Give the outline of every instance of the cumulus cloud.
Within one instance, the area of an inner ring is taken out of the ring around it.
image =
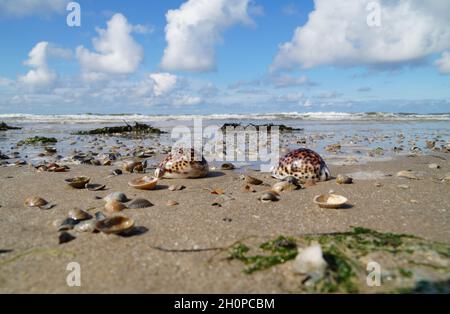
[[[177,83],[177,76],[173,75],[169,73],[152,73],[154,74],[150,74],[150,78],[153,82],[153,91],[155,96],[160,96],[169,92],[173,90],[175,87]]]
[[[435,64],[440,72],[440,73],[445,74],[450,74],[450,53],[448,52],[443,52],[441,58],[436,61]]]
[[[77,57],[82,69],[82,75],[84,79],[90,81],[104,79],[111,75],[125,75],[134,73],[137,69],[143,59],[144,54],[143,49],[133,38],[130,34],[134,29],[133,25],[129,24],[124,15],[117,13],[107,23],[107,29],[97,29],[99,37],[92,39],[95,52],[92,52],[80,45],[76,50]]]
[[[215,58],[215,46],[222,41],[222,33],[227,29],[239,23],[250,24],[252,21],[249,15],[249,0],[187,0],[179,9],[173,10],[169,10],[166,15],[167,23],[165,30],[167,45],[162,59],[161,66],[166,70],[197,71],[207,71],[215,69],[216,65]]]
[[[58,13],[62,14],[66,12],[66,6],[69,0],[0,0],[0,17],[22,17],[34,15],[47,16],[53,13]]]
[[[450,1],[444,0],[433,0],[424,2],[420,0],[379,0],[380,8],[381,26],[368,26],[367,18],[373,11],[366,11],[369,0],[349,0],[344,2],[321,0],[314,0],[315,8],[305,25],[297,28],[291,41],[281,45],[272,65],[272,69],[312,68],[323,65],[344,66],[395,66],[420,61],[431,54],[441,52],[450,48]]]
[[[63,49],[44,41],[36,44],[29,54],[29,58],[23,63],[32,68],[26,75],[20,76],[18,80],[28,86],[34,88],[46,87],[52,84],[56,80],[57,76],[56,72],[49,68],[48,63],[48,59],[52,57],[57,58],[70,58],[71,54],[70,50]]]

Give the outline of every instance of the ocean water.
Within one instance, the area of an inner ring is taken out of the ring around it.
[[[117,144],[117,138],[108,138],[102,146],[91,146],[96,136],[80,136],[72,135],[73,132],[107,126],[124,125],[124,121],[131,124],[135,122],[147,123],[168,132],[157,141],[153,138],[135,140],[131,139],[119,139],[125,146],[132,147],[139,145],[146,147],[169,147],[173,144],[172,131],[178,127],[186,127],[192,130],[195,124],[201,124],[201,129],[213,126],[221,127],[224,123],[259,124],[275,123],[303,129],[293,134],[282,134],[280,138],[281,146],[290,149],[301,147],[308,147],[320,153],[330,163],[361,163],[374,160],[385,160],[400,155],[410,153],[412,147],[417,147],[424,153],[430,152],[425,147],[425,140],[436,140],[438,148],[450,144],[450,114],[419,115],[415,114],[367,113],[349,113],[327,112],[325,113],[290,113],[239,115],[184,115],[180,116],[148,115],[99,115],[91,114],[69,115],[46,115],[12,114],[0,115],[0,120],[23,129],[0,132],[0,151],[8,156],[19,150],[21,158],[37,162],[41,159],[37,155],[44,150],[38,146],[15,147],[17,142],[26,138],[36,136],[54,137],[58,139],[56,146],[59,155],[66,156],[75,150],[86,152],[95,148],[99,152],[107,152],[109,147]],[[325,149],[329,144],[340,144],[342,150],[338,153],[330,152]],[[247,160],[238,160],[241,164],[252,163]],[[394,152],[392,147],[399,147],[403,150]]]

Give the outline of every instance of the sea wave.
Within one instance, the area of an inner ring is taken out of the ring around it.
[[[59,123],[63,124],[78,123],[112,123],[125,121],[130,122],[169,121],[187,121],[195,119],[216,120],[313,120],[336,121],[415,121],[419,120],[432,121],[450,121],[450,113],[434,114],[393,113],[377,112],[352,113],[338,112],[310,112],[306,113],[292,112],[287,112],[283,113],[247,114],[222,114],[200,115],[154,115],[132,114],[81,114],[59,115],[16,114],[0,114],[0,121],[32,122],[37,123]]]

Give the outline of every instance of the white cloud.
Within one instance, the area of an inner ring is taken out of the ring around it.
[[[309,19],[305,25],[297,28],[291,41],[281,45],[273,63],[272,69],[312,68],[323,65],[346,66],[392,66],[416,62],[433,53],[441,52],[450,48],[450,1],[444,0],[433,0],[425,2],[421,0],[381,0],[377,2],[381,5],[381,27],[368,27],[367,18],[371,12],[365,9],[370,0],[349,0],[344,2],[338,1],[315,0],[315,10],[309,14]]]
[[[48,16],[52,13],[57,13],[64,14],[66,11],[66,6],[69,0],[0,0],[0,17],[22,17],[34,15]]]
[[[165,94],[173,90],[175,87],[177,83],[177,76],[173,75],[169,73],[154,73],[149,75],[150,78],[153,82],[153,91],[155,96],[160,96]]]
[[[165,30],[168,44],[165,50],[161,64],[162,68],[169,70],[194,71],[207,71],[215,69],[216,65],[215,56],[215,46],[222,41],[222,33],[227,29],[238,23],[250,24],[252,21],[249,15],[249,0],[190,0],[181,5],[180,9],[173,10],[169,10],[166,15],[167,23]]]
[[[183,96],[173,99],[172,104],[172,105],[177,106],[192,106],[201,104],[203,101],[203,99],[201,97],[197,96],[185,95],[181,95]]]
[[[309,86],[311,85],[315,85],[314,83],[310,81],[308,77],[304,75],[297,77],[292,76],[288,75],[282,75],[278,76],[275,76],[271,79],[273,83],[276,88],[280,88],[295,87],[307,85]]]
[[[436,61],[435,64],[439,70],[441,74],[450,74],[450,52],[443,52],[441,58]]]
[[[133,30],[133,26],[128,23],[126,18],[121,14],[115,14],[107,23],[107,29],[97,29],[99,37],[93,39],[93,45],[96,52],[92,52],[80,45],[76,51],[77,58],[81,66],[83,78],[88,81],[104,79],[111,75],[122,75],[131,74],[135,72],[142,61],[144,53],[142,47],[136,42],[130,34]]]
[[[37,88],[46,87],[54,83],[57,77],[57,73],[48,67],[48,58],[70,58],[72,54],[70,50],[60,48],[44,41],[39,43],[29,52],[29,58],[23,63],[32,68],[25,76],[19,76],[18,81],[32,88]]]

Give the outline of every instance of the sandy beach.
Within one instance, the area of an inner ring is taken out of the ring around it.
[[[244,192],[241,171],[213,170],[207,178],[191,180],[160,180],[157,190],[141,191],[128,187],[127,182],[141,174],[108,175],[115,167],[71,166],[69,172],[61,173],[38,172],[30,166],[0,167],[0,292],[55,292],[86,293],[90,292],[207,293],[274,293],[305,292],[298,277],[290,271],[292,261],[250,274],[243,273],[244,265],[240,261],[227,259],[229,249],[236,243],[257,244],[275,238],[280,235],[298,237],[305,235],[347,231],[354,227],[363,227],[385,232],[408,234],[450,245],[450,185],[440,180],[450,173],[450,164],[445,154],[436,155],[402,157],[389,161],[347,166],[331,166],[332,175],[347,174],[355,179],[353,184],[339,185],[332,180],[291,192],[282,192],[279,202],[263,203],[257,198],[276,181],[266,173],[251,171],[245,172],[264,181],[263,185],[254,187],[255,193]],[[114,235],[70,232],[77,238],[69,243],[58,244],[58,233],[53,221],[67,217],[69,209],[80,208],[93,213],[103,209],[104,201],[98,198],[116,191],[124,192],[129,198],[144,197],[155,205],[145,209],[127,209],[122,213],[133,218],[137,227],[135,234],[126,237]],[[313,203],[313,196],[331,191],[348,197],[350,205],[342,209],[322,209]],[[359,293],[389,292],[402,287],[410,287],[414,281],[385,280],[381,287],[372,288],[365,285],[364,278],[355,278]],[[92,182],[106,184],[106,191],[73,190],[65,184],[64,178],[88,175]],[[448,280],[449,258],[444,261],[444,270],[417,269],[417,276],[435,283]],[[81,287],[70,287],[66,284],[67,266],[72,261],[81,265]],[[49,210],[25,207],[24,200],[29,195],[41,196],[57,206]],[[400,179],[395,174],[402,170],[413,170],[420,180]],[[173,183],[187,187],[180,191],[170,191],[166,188]],[[206,189],[223,189],[224,195],[215,195]],[[180,205],[167,207],[168,200],[176,200]],[[431,163],[439,164],[440,169],[429,169]],[[409,265],[413,272],[419,266]],[[164,249],[181,251],[168,252]]]

